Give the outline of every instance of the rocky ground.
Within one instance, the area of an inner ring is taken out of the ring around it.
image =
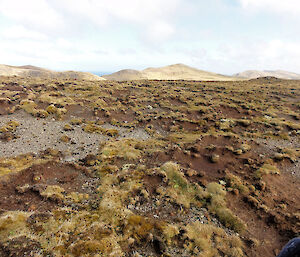
[[[300,233],[299,165],[300,157],[300,82],[268,78],[235,82],[157,81],[132,81],[128,82],[57,80],[0,77],[0,256],[271,256],[275,256],[286,242]]]

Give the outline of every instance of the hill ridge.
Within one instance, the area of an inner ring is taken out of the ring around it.
[[[139,80],[143,79],[160,80],[196,80],[219,81],[225,81],[240,80],[233,77],[202,70],[183,64],[177,63],[178,64],[173,64],[161,67],[149,67],[142,70],[138,70],[126,69],[107,75],[101,76],[109,80],[123,81],[130,80]]]
[[[9,76],[30,77],[38,77],[42,78],[59,79],[69,79],[90,80],[104,80],[104,78],[88,72],[72,71],[73,70],[65,71],[52,71],[52,70],[34,66],[32,65],[14,66],[10,65],[0,64],[0,76],[6,76],[11,77]]]
[[[291,79],[300,80],[300,74],[294,73],[296,72],[291,72],[283,70],[278,69],[276,70],[248,70],[234,74],[233,76],[235,76],[239,78],[249,79],[253,79],[261,77],[273,77],[281,79]]]

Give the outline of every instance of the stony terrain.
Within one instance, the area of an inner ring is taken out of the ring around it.
[[[0,256],[229,256],[275,256],[286,242],[300,233],[300,176],[299,172],[300,162],[300,81],[274,79],[270,77],[246,81],[209,82],[187,81],[158,81],[144,80],[124,82],[8,77],[0,77]]]

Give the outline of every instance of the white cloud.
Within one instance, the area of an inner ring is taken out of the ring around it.
[[[0,13],[4,16],[9,17],[12,21],[37,29],[49,29],[51,30],[56,29],[63,25],[63,21],[61,17],[58,12],[51,7],[46,0],[11,0],[13,1],[7,0],[0,0]]]
[[[147,32],[145,36],[146,40],[150,41],[151,42],[156,42],[158,43],[166,40],[170,38],[175,32],[175,28],[173,27],[169,24],[165,22],[161,21],[159,22],[155,21],[150,25],[148,25],[147,30]]]
[[[46,35],[37,31],[32,30],[28,29],[21,25],[14,25],[3,29],[3,30],[0,35],[1,35],[2,38],[7,39],[14,39],[12,40],[21,39],[42,40],[47,40],[48,38]]]
[[[264,19],[260,17],[261,24],[248,24],[248,16],[241,17],[240,13],[265,12],[277,13],[286,17],[300,17],[300,4],[295,0],[237,0],[243,8],[228,7],[223,0],[199,1],[189,0],[40,0],[0,0],[0,14],[1,18],[0,31],[0,55],[2,63],[13,64],[32,64],[57,69],[69,69],[102,70],[113,71],[119,68],[157,66],[181,62],[200,68],[218,72],[233,73],[247,68],[272,69],[288,69],[300,72],[300,39],[298,34],[293,32],[297,28],[295,20],[285,19],[280,19],[275,15],[266,17],[276,21],[285,20],[284,26],[272,28],[270,24],[264,29]],[[218,21],[214,18],[219,15],[222,23],[230,25],[218,32]],[[245,25],[249,30],[249,36],[248,40],[242,38],[245,33]],[[234,37],[228,36],[225,32],[234,29]],[[240,24],[232,25],[238,17],[242,19]]]
[[[270,11],[275,12],[281,14],[295,15],[299,15],[300,13],[300,5],[299,0],[239,0],[242,6],[243,7],[247,9],[258,10],[262,10],[268,12]]]
[[[8,18],[13,22],[26,28],[34,29],[39,32],[45,33],[51,36],[81,33],[90,27],[98,28],[99,34],[103,28],[108,28],[113,25],[122,26],[126,25],[131,26],[138,30],[142,37],[154,41],[159,41],[168,39],[175,32],[174,20],[176,13],[180,11],[180,5],[183,4],[183,0],[126,0],[108,0],[53,0],[49,1],[45,0],[0,0],[0,14]]]
[[[300,73],[300,44],[296,42],[291,42],[278,39],[273,39],[275,40],[254,42],[242,41],[231,44],[226,44],[214,52],[215,63],[222,63],[228,66],[224,70],[224,72],[231,73],[239,72],[243,69],[262,69],[273,70],[280,69],[294,71]]]
[[[63,9],[63,12],[68,15],[72,14],[87,21],[91,24],[94,24],[101,27],[108,26],[113,23],[132,25],[139,29],[143,36],[149,40],[156,41],[166,40],[174,33],[175,29],[173,22],[174,15],[180,10],[179,6],[183,3],[183,0],[163,0],[165,1],[157,0],[126,0],[128,1],[120,0],[101,1],[93,0],[88,1],[78,0],[57,0],[57,6]]]

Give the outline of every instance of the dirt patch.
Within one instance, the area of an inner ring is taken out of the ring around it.
[[[0,255],[3,257],[15,257],[32,256],[36,256],[41,249],[41,245],[39,243],[24,236],[20,236],[20,237],[15,238],[3,244],[0,243]]]
[[[221,116],[227,118],[237,118],[235,119],[241,118],[245,116],[247,116],[247,112],[244,110],[240,110],[237,108],[230,107],[225,105],[221,105],[216,111],[218,114],[219,112]]]
[[[80,105],[69,105],[65,107],[67,111],[63,118],[64,120],[68,120],[74,118],[74,117],[78,118],[82,118],[88,120],[95,120],[95,115],[94,117],[93,111]]]
[[[64,164],[52,161],[45,164],[35,165],[18,173],[5,178],[0,181],[0,209],[3,211],[19,210],[24,211],[45,211],[50,210],[62,204],[62,201],[57,201],[58,199],[42,197],[41,192],[49,185],[56,185],[64,189],[66,193],[74,192],[83,193],[90,193],[90,189],[83,187],[93,181],[88,172],[85,168],[71,164]]]
[[[13,106],[10,101],[11,100],[5,99],[0,99],[0,115],[5,115],[9,113],[10,112],[10,108]]]
[[[254,210],[239,197],[237,197],[232,194],[227,194],[227,206],[247,224],[247,230],[246,235],[248,243],[248,255],[246,256],[252,257],[261,256],[272,257],[279,253],[279,251],[288,240],[287,237],[281,236],[278,235],[278,231],[273,227],[267,225],[265,219],[263,219],[257,215],[257,211]],[[253,247],[256,242],[261,242]]]

